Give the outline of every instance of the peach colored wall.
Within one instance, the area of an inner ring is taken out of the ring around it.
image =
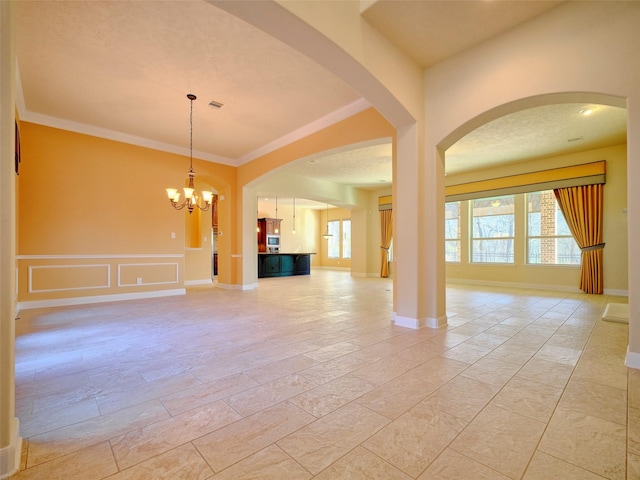
[[[19,282],[19,299],[20,303],[102,295],[137,295],[157,291],[182,289],[186,277],[184,257],[185,253],[186,211],[176,211],[170,207],[164,188],[174,185],[182,186],[189,162],[182,156],[30,123],[22,122],[23,160],[20,173],[18,250]],[[235,168],[193,159],[198,179],[229,195],[235,182]],[[110,277],[99,285],[87,284],[86,268],[77,265],[107,265]],[[231,233],[232,226],[229,202],[221,202],[220,226]],[[57,281],[65,288],[36,288],[28,282],[36,280],[36,274],[50,283]],[[224,277],[234,277],[227,262]],[[71,283],[66,277],[75,272],[77,277]],[[127,275],[137,281],[133,285],[126,279]]]

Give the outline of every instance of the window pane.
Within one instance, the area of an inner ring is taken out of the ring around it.
[[[344,220],[342,223],[343,232],[342,233],[342,258],[351,258],[351,220]]]
[[[528,263],[533,264],[580,265],[581,252],[575,241],[570,237],[557,237],[543,238],[530,238],[528,241]]]
[[[473,238],[489,238],[514,237],[514,196],[505,196],[503,197],[495,197],[487,199],[479,199],[473,201],[473,207],[472,216],[473,220],[472,227],[472,232]]]
[[[515,229],[514,202],[514,195],[472,200],[471,204],[472,210],[471,220],[472,224],[471,261],[481,263],[514,263],[514,240],[513,240]]]
[[[581,250],[573,238],[574,237],[563,237],[557,239],[557,256],[556,263],[561,264],[580,265],[581,261]]]
[[[526,196],[527,208],[528,216],[527,220],[528,236],[540,236],[541,226],[540,201],[540,192],[534,192],[532,193],[527,193]]]
[[[571,235],[571,233],[568,226],[564,216],[559,208],[558,208],[556,212],[556,216],[557,234],[560,235]]]
[[[445,240],[445,262],[460,262],[460,245],[461,247],[460,241],[456,240]]]
[[[528,264],[538,264],[542,263],[541,246],[540,238],[528,238]]]
[[[340,258],[340,225],[340,221],[328,221],[328,233],[331,235],[328,240],[328,258]]]
[[[541,236],[541,217],[540,212],[534,212],[528,214],[528,232],[529,236]]]
[[[580,251],[576,243],[573,239],[563,215],[559,208],[553,190],[544,191],[526,194],[528,213],[527,217],[528,225],[527,260],[528,264],[569,265],[580,265]]]
[[[445,239],[460,239],[460,230],[459,226],[460,216],[460,202],[445,203]]]
[[[513,243],[513,239],[501,239],[495,240],[473,240],[472,245],[472,262],[485,263],[514,263]]]

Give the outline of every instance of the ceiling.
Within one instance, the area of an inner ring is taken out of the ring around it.
[[[193,147],[195,157],[237,166],[369,106],[367,102],[338,78],[293,49],[209,3],[198,0],[153,1],[54,1],[18,0],[16,9],[19,80],[18,103],[21,119],[179,153],[188,153],[189,104],[185,94],[194,93]],[[588,118],[577,113],[585,105],[567,104],[530,109],[500,118],[470,133],[446,152],[446,172],[450,174],[485,168],[496,164],[619,143],[626,139],[626,110],[600,105]],[[562,3],[557,1],[395,1],[368,2],[362,16],[418,63],[426,68],[529,20]],[[391,146],[385,141],[304,159],[291,166],[288,172],[375,190],[391,183]],[[208,106],[212,100],[223,104],[219,110]]]

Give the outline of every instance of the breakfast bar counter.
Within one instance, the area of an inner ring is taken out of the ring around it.
[[[287,276],[300,275],[310,275],[310,256],[316,253],[258,253],[258,278]]]

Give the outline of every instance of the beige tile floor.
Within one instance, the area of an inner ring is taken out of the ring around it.
[[[376,278],[351,278],[348,273],[316,269],[311,276],[260,280],[259,289],[241,292],[207,287],[190,288],[186,296],[26,311],[17,322],[16,359],[17,409],[24,441],[22,470],[14,479],[192,480],[197,479],[522,479],[640,479],[640,372],[624,367],[628,326],[599,320],[607,302],[626,302],[625,298],[527,290],[448,286],[448,328],[414,330],[393,326],[391,319],[392,281]]]

